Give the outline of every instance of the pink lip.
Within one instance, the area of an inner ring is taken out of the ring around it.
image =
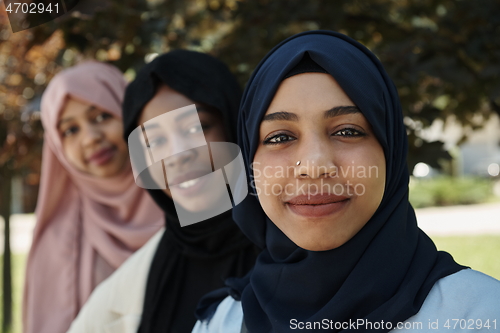
[[[298,215],[306,217],[324,217],[338,212],[345,208],[350,201],[350,197],[333,195],[334,194],[321,194],[317,195],[301,195],[293,198],[285,203],[292,212]]]
[[[99,150],[91,155],[87,160],[87,162],[94,164],[98,166],[101,166],[107,163],[114,157],[116,150],[116,148],[112,147],[108,148],[104,148]]]

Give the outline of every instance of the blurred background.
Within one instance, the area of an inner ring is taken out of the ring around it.
[[[396,84],[401,98],[410,144],[408,167],[411,172],[410,199],[417,212],[419,224],[435,241],[439,249],[448,251],[461,263],[500,279],[500,52],[500,2],[496,0],[370,0],[338,1],[314,0],[307,1],[279,0],[238,1],[232,0],[81,0],[71,11],[51,22],[13,34],[3,2],[0,6],[0,200],[1,312],[2,332],[21,332],[20,310],[25,260],[30,246],[39,181],[43,135],[39,113],[41,93],[55,73],[84,59],[95,59],[112,63],[120,68],[129,80],[133,79],[138,69],[159,54],[178,48],[185,48],[210,53],[226,62],[244,85],[260,59],[274,46],[288,36],[307,30],[324,29],[340,31],[363,43],[377,55]]]

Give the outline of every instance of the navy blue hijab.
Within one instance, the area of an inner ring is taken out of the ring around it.
[[[465,268],[457,264],[448,253],[438,251],[430,238],[418,228],[414,211],[408,200],[409,173],[406,162],[408,144],[401,106],[396,88],[374,54],[361,44],[342,34],[329,31],[310,31],[290,37],[271,50],[254,71],[244,93],[238,126],[238,139],[247,168],[248,178],[253,179],[250,166],[258,146],[260,123],[282,81],[307,53],[314,62],[331,74],[367,119],[384,151],[386,159],[386,185],[382,202],[373,216],[357,234],[342,246],[328,251],[316,252],[300,248],[284,235],[264,213],[255,195],[250,195],[233,210],[233,217],[240,228],[255,244],[264,248],[253,269],[245,278],[228,280],[226,292],[242,302],[245,323],[250,333],[290,332],[290,319],[306,322],[326,319],[338,322],[361,319],[396,323],[407,319],[418,312],[431,288],[437,280]],[[208,317],[213,307],[205,306],[223,296],[221,291],[204,299],[199,308],[199,319]]]

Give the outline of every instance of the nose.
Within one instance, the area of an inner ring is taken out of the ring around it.
[[[97,126],[95,126],[91,124],[87,124],[87,125],[82,126],[83,135],[82,136],[82,143],[84,147],[93,145],[94,144],[99,142],[104,139],[104,134],[102,130]]]
[[[296,160],[292,162],[295,167],[295,178],[307,178],[311,179],[326,178],[335,176],[338,171],[335,161],[335,152],[331,146],[329,138],[323,137],[319,134],[314,134],[307,138],[303,138],[300,147],[295,156]]]
[[[197,148],[192,148],[193,144],[189,140],[188,138],[180,136],[173,136],[171,139],[171,151],[168,157],[164,160],[166,164],[169,168],[179,167],[186,164],[196,160],[198,155]]]
[[[197,155],[196,148],[192,149],[191,149],[180,152],[165,159],[165,161],[166,165],[170,168],[179,167],[195,160]]]

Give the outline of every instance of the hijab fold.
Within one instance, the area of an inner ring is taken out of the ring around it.
[[[329,31],[309,31],[288,38],[268,53],[255,70],[244,92],[238,126],[238,140],[245,162],[249,179],[253,177],[249,166],[252,162],[259,143],[259,126],[279,86],[289,72],[307,56],[335,79],[370,123],[386,157],[386,184],[382,202],[367,224],[350,240],[338,248],[317,252],[305,250],[297,246],[280,231],[264,213],[252,188],[248,197],[233,210],[234,219],[243,232],[256,244],[264,248],[251,272],[244,279],[228,279],[226,292],[242,302],[245,323],[250,333],[290,332],[290,319],[306,322],[320,322],[324,319],[340,322],[361,319],[373,322],[402,322],[418,312],[431,288],[437,280],[465,268],[455,263],[448,253],[438,251],[429,237],[417,227],[415,213],[408,200],[409,175],[406,162],[408,147],[402,112],[396,88],[377,59],[366,47],[344,35]],[[201,303],[197,313],[200,319],[208,318],[213,312],[213,305],[222,299],[224,292],[219,291],[207,296]],[[364,326],[361,331],[370,332]],[[382,329],[376,332],[390,331]]]
[[[155,254],[148,277],[143,312],[139,329],[139,333],[190,333],[195,323],[194,312],[199,299],[208,292],[223,286],[226,278],[230,276],[243,276],[253,266],[258,250],[243,234],[235,224],[229,211],[199,223],[181,227],[173,200],[160,190],[147,190],[165,214],[166,230]],[[230,141],[234,142],[236,137],[235,133],[237,113],[241,95],[241,90],[235,78],[222,62],[206,54],[184,50],[176,50],[158,57],[144,67],[127,89],[124,102],[125,140],[137,126],[143,108],[154,96],[159,86],[163,84],[180,93],[196,103],[200,103],[217,110],[221,113]]]
[[[92,61],[64,70],[55,76],[48,86],[42,98],[41,117],[45,132],[43,149],[41,182],[36,211],[37,222],[34,230],[33,241],[28,259],[23,306],[24,333],[61,333],[66,331],[96,285],[105,278],[162,227],[162,213],[145,191],[135,185],[130,163],[117,175],[105,178],[96,177],[79,171],[66,159],[57,126],[60,113],[69,97],[90,104],[121,118],[121,104],[126,84],[120,71],[111,65]]]

